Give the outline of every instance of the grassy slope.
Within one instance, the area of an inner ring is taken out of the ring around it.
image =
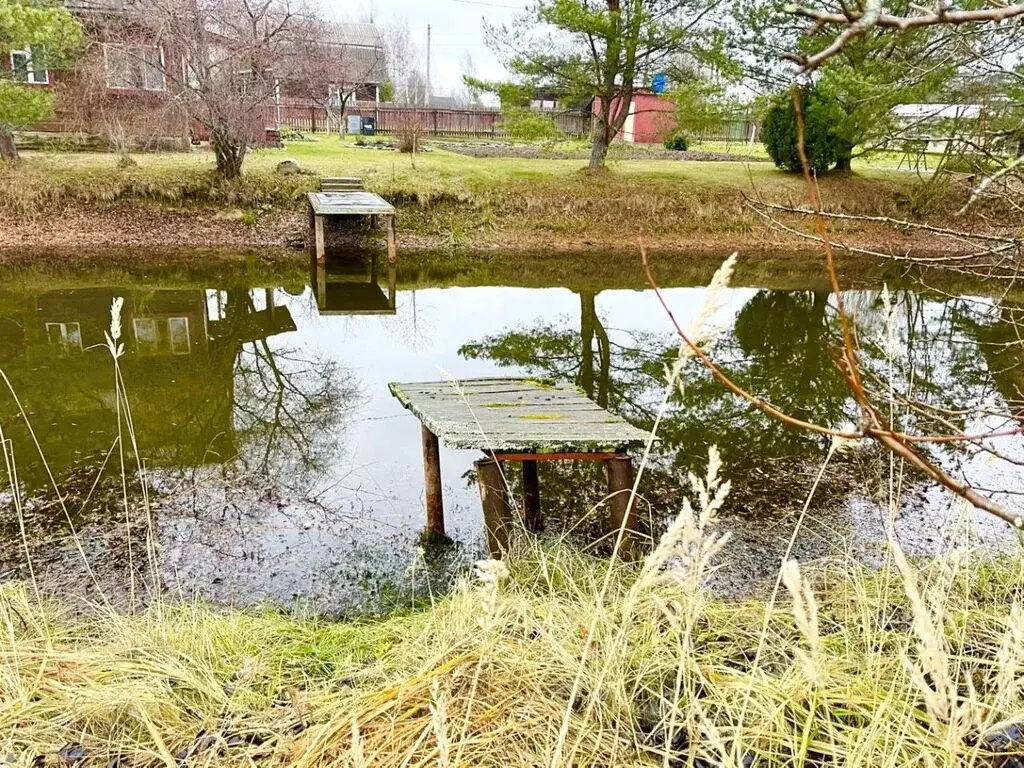
[[[560,549],[530,549],[511,561],[512,577],[499,589],[465,583],[431,608],[378,621],[335,622],[158,602],[140,615],[126,616],[102,609],[77,617],[36,601],[25,587],[0,588],[0,749],[14,766],[58,765],[57,751],[88,757],[89,765],[171,766],[181,765],[414,766],[462,765],[511,767],[549,764],[559,751],[564,765],[682,765],[894,768],[919,764],[945,768],[1000,765],[977,746],[979,736],[1020,715],[1024,704],[1017,676],[1024,662],[1024,625],[1010,616],[1022,575],[1020,560],[984,565],[955,559],[920,570],[888,566],[873,576],[849,563],[814,580],[815,606],[808,607],[808,587],[798,588],[805,610],[796,616],[788,595],[775,602],[724,603],[694,591],[686,571],[616,569],[600,601],[608,563]]]
[[[412,158],[392,152],[360,148],[328,136],[317,143],[293,143],[285,150],[254,151],[247,161],[247,176],[234,184],[219,183],[212,174],[209,153],[135,155],[139,167],[118,170],[116,157],[105,154],[26,153],[27,161],[19,168],[0,172],[0,219],[6,214],[11,227],[35,215],[49,227],[60,225],[40,214],[65,207],[78,208],[130,201],[157,202],[164,208],[195,210],[193,204],[211,203],[243,212],[235,216],[257,229],[257,221],[272,229],[284,226],[273,214],[280,209],[296,212],[290,220],[292,228],[301,229],[303,193],[317,186],[315,176],[278,177],[271,170],[283,158],[293,158],[317,174],[362,176],[370,188],[401,205],[404,245],[528,248],[617,246],[643,235],[655,247],[672,248],[764,244],[771,246],[786,241],[743,205],[749,197],[802,205],[806,198],[801,180],[766,163],[706,162],[660,160],[613,160],[607,176],[586,175],[579,160],[472,158],[439,150]],[[826,203],[835,210],[881,215],[914,216],[918,213],[910,191],[917,177],[906,173],[870,168],[852,176],[823,178],[821,185]],[[928,202],[939,217],[952,206]]]

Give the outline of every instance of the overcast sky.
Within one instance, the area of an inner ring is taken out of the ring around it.
[[[505,74],[504,69],[484,42],[482,21],[485,17],[491,23],[511,23],[516,13],[526,7],[528,0],[322,0],[327,11],[339,20],[364,20],[372,13],[373,21],[385,27],[395,19],[405,19],[419,50],[421,61],[425,67],[427,24],[431,25],[432,46],[431,67],[432,90],[435,94],[445,95],[460,87],[462,80],[462,62],[467,51],[471,57],[477,76],[486,79],[501,79]]]

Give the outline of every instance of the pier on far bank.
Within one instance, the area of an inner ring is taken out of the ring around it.
[[[325,263],[325,231],[326,219],[334,217],[369,216],[373,228],[382,218],[386,226],[387,238],[388,262],[394,264],[397,258],[395,208],[377,194],[366,191],[360,179],[345,177],[325,177],[322,182],[322,192],[308,192],[311,222],[313,228],[317,263],[321,264]]]
[[[442,440],[448,448],[481,450],[486,456],[474,463],[483,507],[489,549],[495,557],[506,551],[517,524],[513,516],[505,467],[512,462],[522,464],[523,505],[521,527],[533,532],[540,527],[541,500],[537,466],[540,461],[572,460],[599,461],[604,464],[608,490],[609,528],[617,532],[623,525],[629,534],[635,531],[631,498],[634,465],[626,450],[644,445],[649,435],[594,403],[575,387],[537,379],[483,378],[479,379],[388,384],[393,395],[421,421],[426,492],[427,530],[433,534],[445,535],[439,444]]]

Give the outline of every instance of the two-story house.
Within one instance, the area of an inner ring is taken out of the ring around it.
[[[66,0],[67,6],[85,28],[85,50],[72,69],[56,70],[47,67],[45,53],[26,45],[0,55],[0,68],[9,70],[13,78],[29,86],[55,90],[55,114],[50,120],[30,127],[25,133],[40,139],[72,136],[120,150],[132,148],[184,148],[204,136],[204,132],[188,115],[180,96],[190,77],[184,58],[143,22],[129,0]],[[308,86],[285,79],[268,99],[259,126],[253,126],[260,139],[266,129],[276,129],[284,116],[282,111],[318,108],[343,94],[352,101],[376,103],[386,76],[384,49],[379,31],[373,24],[327,24],[328,45],[345,52],[335,57],[337,72],[323,75],[323,94],[311,94]]]

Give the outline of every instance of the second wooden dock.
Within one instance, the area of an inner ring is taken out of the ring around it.
[[[395,208],[378,195],[359,189],[348,189],[336,191],[311,192],[307,195],[310,207],[315,244],[317,262],[322,265],[325,261],[325,220],[332,217],[369,216],[373,227],[381,217],[385,221],[387,232],[388,263],[394,263],[397,258]]]

